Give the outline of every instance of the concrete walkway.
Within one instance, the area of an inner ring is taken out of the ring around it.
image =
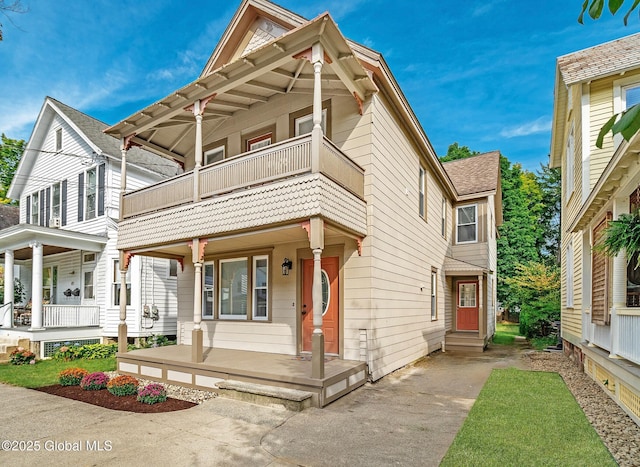
[[[514,366],[525,368],[518,347],[498,347],[482,354],[464,355],[449,353],[435,355],[394,373],[373,384],[369,384],[322,409],[310,409],[297,413],[218,398],[188,410],[161,414],[137,414],[110,410],[30,390],[0,384],[0,442],[0,465],[21,466],[95,465],[116,466],[140,464],[182,466],[215,465],[279,466],[284,465],[335,466],[409,465],[438,466],[492,369]]]

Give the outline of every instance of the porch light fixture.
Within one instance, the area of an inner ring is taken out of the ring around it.
[[[292,261],[287,258],[284,258],[284,260],[282,264],[282,275],[285,276],[289,275],[289,271],[291,270],[293,265]]]

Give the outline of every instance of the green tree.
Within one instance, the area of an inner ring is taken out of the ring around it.
[[[440,162],[447,162],[455,160],[467,158],[476,155],[480,152],[471,150],[466,146],[461,146],[456,142],[455,142],[449,146],[447,151],[447,155],[440,157]]]
[[[7,194],[7,191],[12,181],[14,176],[26,144],[24,140],[18,140],[7,138],[4,133],[1,135],[0,146],[0,203],[6,204],[11,201],[6,198]]]

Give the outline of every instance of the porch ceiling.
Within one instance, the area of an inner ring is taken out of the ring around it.
[[[157,154],[182,162],[193,153],[195,145],[195,119],[190,108],[196,101],[209,98],[203,117],[203,145],[216,141],[215,129],[227,119],[237,116],[239,112],[251,110],[254,105],[268,102],[273,97],[280,94],[309,94],[310,104],[313,91],[313,67],[306,58],[298,57],[300,53],[310,48],[316,42],[322,43],[327,58],[322,71],[322,97],[341,95],[357,96],[362,100],[378,89],[363,67],[329,15],[324,14],[201,78],[106,130],[108,134],[118,138],[133,136],[132,141]]]
[[[31,242],[37,242],[43,244],[43,256],[74,250],[81,250],[98,252],[102,250],[107,242],[107,238],[100,236],[27,224],[20,224],[0,231],[0,255],[4,256],[5,250],[14,250],[14,259],[19,260],[31,259],[32,253]]]

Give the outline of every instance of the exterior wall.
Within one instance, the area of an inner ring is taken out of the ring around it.
[[[431,322],[430,301],[430,282],[431,268],[436,267],[441,275],[440,287],[444,284],[442,266],[449,242],[441,235],[441,206],[443,189],[429,166],[422,162],[427,171],[427,194],[426,221],[420,217],[418,210],[418,175],[421,162],[417,151],[382,97],[376,94],[373,98],[372,135],[372,168],[366,173],[371,185],[368,205],[373,214],[370,218],[369,234],[365,241],[371,246],[371,328],[369,338],[371,352],[370,371],[374,380],[440,347],[444,334],[444,304],[445,290],[438,290],[438,320]]]

